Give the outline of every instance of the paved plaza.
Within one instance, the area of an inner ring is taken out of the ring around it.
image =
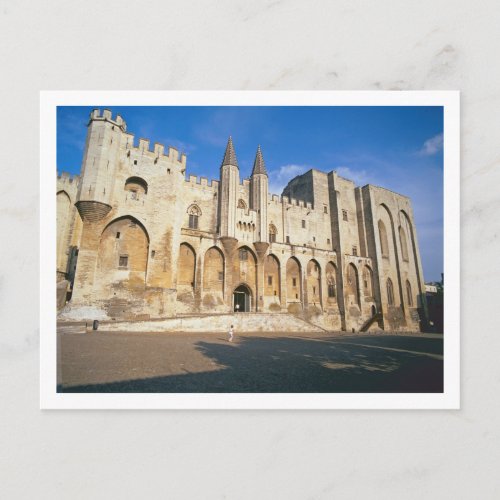
[[[148,333],[102,332],[83,333],[81,327],[61,326],[58,332],[58,392],[154,392],[177,393],[243,392],[248,393],[289,392],[443,392],[443,339],[441,335],[407,334],[341,334],[316,333],[310,334],[277,332],[272,334],[254,333],[236,333],[234,343],[227,342],[227,335],[214,333]]]

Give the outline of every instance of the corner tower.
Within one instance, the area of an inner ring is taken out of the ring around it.
[[[83,221],[95,222],[105,217],[111,209],[111,199],[118,159],[122,133],[126,131],[126,124],[118,114],[113,121],[111,110],[104,110],[101,116],[97,108],[92,111],[89,122],[85,150],[81,172],[81,181],[78,192],[76,206]]]
[[[231,136],[229,137],[223,160],[221,166],[220,171],[218,224],[220,237],[224,237],[235,238],[236,218],[237,196],[239,184],[239,170],[236,156]]]

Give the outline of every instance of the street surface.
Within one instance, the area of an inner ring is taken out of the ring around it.
[[[279,332],[273,334],[251,333],[241,334],[236,331],[234,342],[228,342],[226,335],[213,333],[111,333],[102,332],[81,333],[81,327],[61,326],[58,333],[58,391],[63,392],[247,392],[443,392],[443,335],[365,334],[294,334]]]

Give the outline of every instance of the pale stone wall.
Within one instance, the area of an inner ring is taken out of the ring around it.
[[[420,327],[416,312],[425,320],[423,278],[412,210],[408,198],[374,186],[356,188],[353,182],[335,174],[312,170],[290,181],[282,196],[267,193],[268,175],[260,173],[242,181],[234,154],[230,163],[221,166],[221,181],[186,175],[186,156],[156,143],[151,150],[148,139],[140,139],[136,145],[122,118],[94,111],[90,121],[81,182],[58,179],[58,271],[64,267],[64,255],[71,243],[78,249],[78,263],[70,308],[99,308],[110,318],[156,318],[187,314],[233,311],[233,291],[241,284],[249,288],[251,311],[294,313],[317,325],[331,329],[359,330],[377,313],[383,313],[379,324],[387,329],[415,330]],[[382,257],[378,225],[380,219],[387,227],[388,257]],[[388,305],[387,278],[393,282],[394,304]],[[401,230],[405,235],[407,251],[401,249]],[[120,265],[120,256],[129,258],[126,269]],[[246,249],[246,260],[239,252]]]
[[[74,253],[73,249],[78,248],[80,240],[82,227],[82,222],[75,207],[80,181],[80,176],[70,176],[64,172],[57,178],[57,186],[56,191],[57,195],[57,280],[65,279],[71,281],[74,270],[74,264],[72,258]]]
[[[363,203],[365,208],[367,228],[367,246],[374,265],[374,294],[378,299],[387,328],[411,330],[418,330],[425,326],[427,313],[423,285],[423,277],[410,200],[406,197],[382,188],[374,186],[364,186],[363,191]],[[386,229],[388,244],[388,256],[383,256],[382,251],[378,221],[382,221]],[[406,237],[408,260],[403,258],[403,252],[401,248],[400,227],[405,231]],[[394,293],[394,304],[390,305],[388,300],[387,285],[388,278],[392,281]],[[412,294],[410,306],[406,285],[407,280],[410,285]]]

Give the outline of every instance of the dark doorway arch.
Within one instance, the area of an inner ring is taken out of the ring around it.
[[[236,312],[250,312],[252,307],[252,294],[250,289],[246,284],[241,284],[234,290],[233,295],[233,310]]]

